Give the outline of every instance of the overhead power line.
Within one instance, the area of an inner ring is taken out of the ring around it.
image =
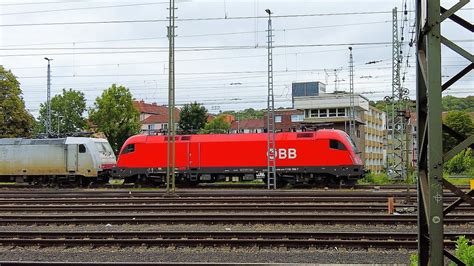
[[[135,6],[156,5],[162,4],[166,4],[169,2],[155,2],[153,3],[141,3],[133,4],[113,5],[106,6],[86,7],[71,8],[57,9],[42,10],[30,11],[16,12],[10,13],[6,13],[0,14],[0,16],[17,15],[27,14],[44,13],[59,12],[66,11],[87,10],[94,9],[113,8],[130,7]]]
[[[0,27],[12,27],[35,26],[48,26],[71,25],[77,25],[100,24],[108,24],[131,23],[147,23],[168,22],[168,19],[145,19],[141,20],[116,20],[94,21],[86,21],[64,22],[53,22],[33,23],[29,23],[7,24],[0,25]],[[276,18],[318,17],[323,16],[328,16],[367,15],[386,14],[390,14],[392,11],[369,11],[365,12],[350,12],[328,13],[299,14],[294,14],[274,16]],[[196,18],[190,18],[176,19],[176,21],[183,22],[208,21],[217,21],[222,20],[229,21],[234,20],[257,19],[265,19],[268,17],[262,16],[239,16],[234,17],[218,17]]]
[[[44,48],[34,47],[12,48],[0,48],[0,50],[7,51],[17,51],[39,50],[43,51],[52,50],[141,50],[164,49],[168,48],[164,46],[129,46],[127,47],[68,47],[58,47]],[[182,47],[178,47],[178,49],[239,49],[260,48],[262,47],[248,46],[205,46],[201,47],[197,46],[190,46],[188,47],[184,46]],[[321,44],[299,44],[279,45],[273,47],[280,48],[304,47],[333,46],[344,46],[349,44],[346,43],[325,43]],[[357,43],[351,43],[350,45],[385,45],[390,43],[388,42],[361,42]]]
[[[127,51],[111,51],[85,52],[63,53],[48,53],[48,55],[76,55],[99,54],[115,54],[138,53],[158,53],[167,52],[167,47],[146,47],[124,48],[114,48],[110,47],[105,49],[112,50],[125,50]],[[298,48],[321,47],[351,46],[365,46],[386,45],[390,45],[390,42],[359,42],[357,43],[338,43],[316,44],[303,44],[285,45],[273,46],[277,49],[282,48]],[[212,47],[184,47],[176,48],[177,51],[183,52],[206,51],[233,50],[235,50],[266,49],[262,46],[214,46]],[[11,57],[34,56],[42,56],[46,53],[42,53],[32,54],[4,54],[0,55],[0,57]],[[74,50],[74,48],[65,48],[65,50]],[[93,48],[97,50],[104,50],[101,48]],[[87,50],[91,48],[86,48],[81,50]],[[6,50],[11,50],[8,48],[3,48]],[[21,48],[20,50],[25,50],[25,48]],[[56,48],[52,48],[51,50],[56,50]],[[48,49],[39,49],[42,50],[50,50]],[[129,49],[136,49],[134,50],[128,50]],[[38,48],[33,49],[37,50]]]
[[[153,37],[132,38],[120,39],[98,40],[73,41],[67,42],[34,43],[30,44],[14,44],[4,45],[0,47],[11,47],[34,46],[34,45],[41,46],[46,45],[69,44],[99,43],[104,42],[116,42],[135,41],[150,40],[167,39],[167,37],[165,36],[159,37],[157,36]],[[373,21],[371,22],[352,23],[346,24],[341,24],[327,25],[307,27],[290,28],[280,29],[274,29],[274,31],[292,31],[307,30],[323,28],[344,27],[365,25],[369,25],[387,23],[391,21]],[[210,36],[240,35],[243,34],[255,34],[256,31],[234,31],[232,32],[210,33],[195,34],[187,35],[183,35],[177,36],[180,38],[205,37]],[[267,32],[263,30],[257,32]]]
[[[42,2],[31,2],[13,3],[0,3],[0,6],[12,6],[29,5],[35,5],[54,4],[61,4],[74,2],[77,3],[84,3],[87,1],[83,0],[62,0],[58,1]]]

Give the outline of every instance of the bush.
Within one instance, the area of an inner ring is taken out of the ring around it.
[[[474,265],[474,246],[469,244],[469,240],[464,236],[460,236],[456,241],[456,247],[455,256],[467,265]],[[414,266],[418,265],[418,255],[417,253],[413,253],[410,257],[410,266]],[[453,261],[452,263],[451,261],[450,266],[454,266],[456,265]]]
[[[384,173],[380,174],[376,174],[370,173],[363,176],[365,177],[361,179],[357,182],[360,184],[373,184],[382,185],[389,184],[393,183],[391,179],[389,178],[387,174]]]
[[[464,236],[461,236],[457,239],[456,244],[456,257],[466,264],[467,265],[474,265],[474,246],[469,244],[469,240]],[[456,265],[455,263],[451,263],[450,265]]]
[[[472,150],[469,148],[459,153],[446,163],[445,168],[446,172],[450,174],[457,174],[466,172],[470,170],[473,163],[472,162]]]
[[[412,255],[411,253],[410,260],[410,266],[417,266],[418,264],[418,253],[413,253]]]

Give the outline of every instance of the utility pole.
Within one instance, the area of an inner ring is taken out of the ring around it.
[[[168,88],[169,92],[168,97],[168,120],[167,143],[167,160],[166,179],[167,183],[166,190],[168,194],[170,191],[170,178],[171,180],[171,192],[174,193],[175,191],[175,123],[174,113],[175,105],[175,64],[174,49],[175,45],[174,41],[175,35],[175,0],[170,0],[169,15],[168,37],[169,41],[169,81]]]
[[[46,132],[49,136],[52,132],[51,111],[51,78],[50,61],[54,60],[52,59],[50,59],[46,57],[44,59],[48,61],[47,70],[47,119]]]
[[[474,146],[474,135],[466,136],[444,124],[441,118],[442,110],[442,92],[448,89],[466,75],[472,74],[474,59],[472,51],[464,49],[448,38],[450,31],[457,31],[461,28],[472,32],[472,23],[462,17],[468,9],[469,1],[461,1],[448,8],[441,7],[440,0],[416,0],[417,80],[417,157],[418,181],[417,185],[418,205],[418,253],[419,265],[444,265],[445,257],[459,265],[465,265],[462,261],[453,254],[450,249],[444,247],[444,219],[461,204],[466,203],[474,206],[472,191],[466,193],[447,180],[443,178],[443,164],[467,148]],[[442,53],[452,54],[453,53],[468,60],[467,64],[448,80],[442,82]],[[456,145],[444,154],[443,148],[443,132],[456,139]],[[447,189],[459,198],[454,201],[450,202],[448,206],[444,205],[443,198],[443,188]],[[449,19],[457,28],[442,33],[441,28]],[[441,48],[441,44],[451,51],[445,51]]]
[[[405,117],[406,111],[406,103],[409,91],[401,86],[400,74],[401,58],[401,51],[400,42],[398,38],[398,31],[397,8],[395,7],[392,11],[393,18],[392,31],[392,96],[386,98],[387,103],[391,103],[392,111],[390,124],[392,128],[390,132],[391,136],[390,151],[391,149],[391,160],[389,163],[389,167],[393,172],[393,177],[399,179],[408,179],[408,170],[405,164],[405,158],[404,154],[406,151],[405,144],[406,142],[404,136],[405,135],[406,121]]]
[[[356,131],[355,126],[355,109],[354,88],[354,64],[353,60],[352,47],[349,47],[350,55],[349,65],[350,89],[349,93],[350,99],[350,111],[349,132],[352,139],[355,139],[356,136],[355,131]]]
[[[268,38],[267,42],[268,58],[268,83],[267,106],[267,171],[267,189],[276,189],[276,147],[275,132],[274,109],[273,79],[273,67],[272,44],[272,30],[271,11],[268,9],[265,10],[269,17],[268,20]]]

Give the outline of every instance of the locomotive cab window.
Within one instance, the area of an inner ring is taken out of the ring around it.
[[[123,150],[122,154],[130,153],[135,151],[135,144],[129,144],[129,146],[128,144],[124,150]]]
[[[85,153],[86,152],[86,148],[84,144],[80,144],[79,147],[79,153]]]
[[[341,141],[331,139],[329,143],[330,148],[333,149],[342,150],[346,150],[346,148],[343,143],[339,142]]]

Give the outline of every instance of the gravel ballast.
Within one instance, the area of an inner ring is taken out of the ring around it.
[[[2,246],[0,250],[0,261],[50,261],[73,262],[115,262],[119,261],[126,262],[217,262],[244,263],[344,263],[392,264],[397,263],[408,264],[410,255],[416,251],[412,250],[383,250],[375,249],[371,250],[321,249],[294,249],[278,248],[274,249],[234,248],[158,248],[154,247],[148,248],[144,247],[130,248],[109,247],[91,248],[85,247],[63,248],[41,248],[35,247],[27,248]]]
[[[0,227],[0,232],[17,231],[73,231],[77,232],[84,231],[299,231],[350,232],[417,232],[417,227],[408,225],[359,225],[345,224],[323,225],[309,225],[295,224],[291,225],[283,224],[234,224],[228,225],[216,224],[212,225],[196,224],[124,224],[118,225],[105,223],[97,225],[45,225],[37,225],[33,226],[25,225],[5,225]],[[445,232],[470,232],[474,231],[474,224],[464,224],[462,225],[452,225],[445,227]]]

